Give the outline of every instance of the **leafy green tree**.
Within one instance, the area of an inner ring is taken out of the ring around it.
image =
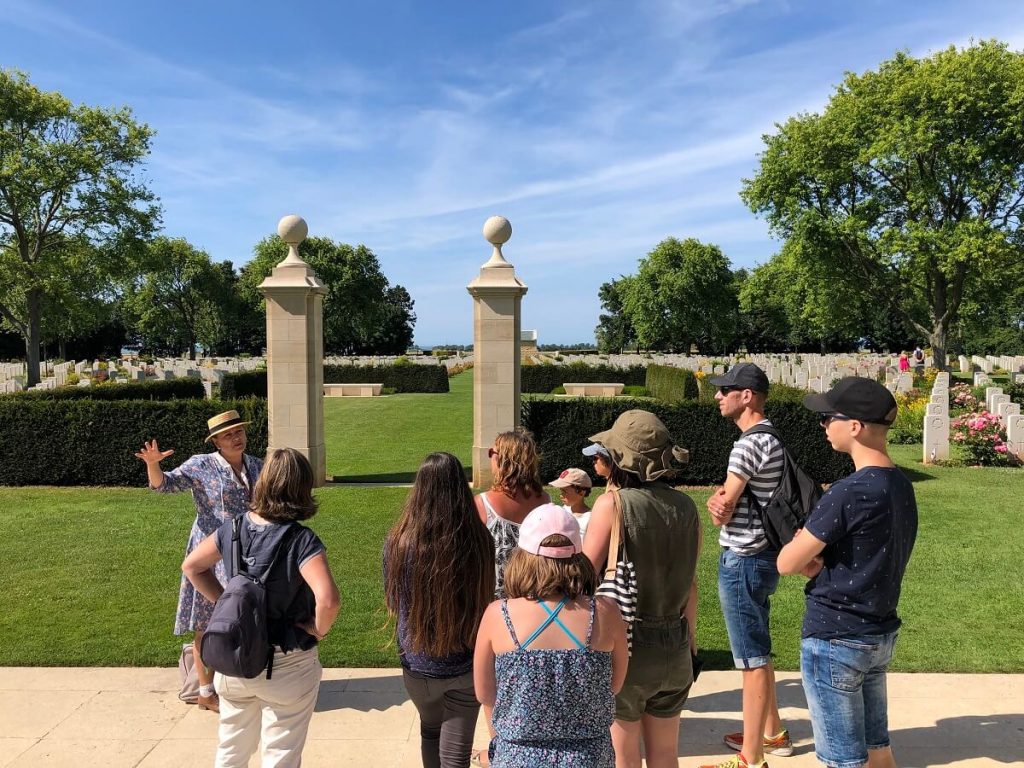
[[[733,277],[728,260],[717,246],[702,243],[692,237],[682,241],[670,237],[663,241],[642,260],[637,274],[630,279],[623,298],[623,309],[635,332],[638,344],[645,348],[688,352],[695,343],[701,351],[715,353],[724,351],[733,341],[737,327],[738,305]]]
[[[918,60],[902,52],[864,75],[848,74],[821,114],[801,114],[778,126],[777,133],[763,137],[766,145],[756,177],[745,181],[742,196],[751,209],[766,218],[774,232],[796,251],[808,277],[807,289],[815,308],[850,305],[858,296],[907,323],[928,339],[938,366],[944,366],[950,329],[955,327],[977,274],[997,273],[1022,257],[1020,227],[1024,204],[1024,54],[1009,51],[1003,43],[988,41]]]
[[[624,311],[624,295],[628,289],[630,277],[623,276],[618,279],[602,284],[599,289],[599,299],[604,312],[599,315],[599,323],[595,330],[598,349],[604,353],[622,353],[623,349],[635,341],[635,335],[631,324]]]
[[[370,341],[371,354],[403,355],[412,344],[416,316],[414,312],[414,302],[407,290],[401,285],[389,287],[385,293],[385,313],[380,327]]]
[[[214,264],[207,253],[196,248],[182,238],[157,237],[149,245],[149,255],[146,270],[129,289],[124,300],[125,312],[145,349],[176,354],[187,352],[190,359],[195,359],[196,345],[201,342],[209,350],[222,342],[227,324],[225,314],[230,313],[233,294],[225,276],[225,264],[230,268],[230,262],[219,265]]]
[[[962,354],[994,354],[1017,355],[1024,354],[1024,258],[999,274],[987,273],[979,276],[979,282],[970,293],[963,306],[963,317],[957,329],[956,350]]]
[[[138,165],[149,152],[152,130],[134,120],[129,108],[107,109],[73,104],[59,93],[45,93],[33,86],[22,72],[0,69],[0,320],[25,339],[29,385],[38,383],[44,309],[48,306],[57,311],[62,305],[60,287],[79,278],[76,261],[68,258],[67,243],[85,239],[109,259],[97,266],[112,279],[130,267],[121,259],[127,251],[110,247],[113,243],[147,238],[157,223],[159,213],[154,196],[137,176]]]
[[[300,255],[326,284],[328,291],[324,304],[324,350],[330,354],[383,354],[385,349],[405,351],[411,341],[416,317],[412,310],[412,299],[402,286],[391,286],[382,272],[376,255],[367,247],[336,243],[327,237],[308,237],[299,245]],[[243,267],[239,287],[243,299],[253,311],[263,314],[263,298],[257,287],[287,254],[287,245],[274,235],[259,242],[254,249],[254,258]],[[265,325],[258,338],[265,344]]]

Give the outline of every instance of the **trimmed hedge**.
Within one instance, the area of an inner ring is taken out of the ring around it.
[[[157,400],[162,401],[178,399],[204,399],[205,393],[201,378],[189,378],[143,381],[123,383],[107,383],[85,387],[63,387],[51,390],[27,390],[0,396],[0,399],[9,398],[23,400]]]
[[[441,365],[412,364],[408,363],[395,365],[367,365],[363,366],[347,365],[324,365],[324,383],[380,383],[385,387],[392,388],[398,393],[445,393],[450,392],[447,369]]]
[[[699,385],[695,373],[689,370],[670,366],[654,365],[649,365],[646,370],[646,388],[649,392],[650,396],[668,403],[677,403],[686,400],[696,400],[699,395]]]
[[[554,477],[566,467],[581,467],[590,473],[596,483],[600,480],[593,472],[591,462],[581,455],[581,450],[588,445],[588,436],[609,428],[620,413],[635,408],[651,411],[661,418],[679,444],[690,450],[690,462],[682,467],[674,482],[687,485],[721,484],[726,476],[729,453],[739,433],[733,423],[720,415],[717,405],[690,401],[675,404],[620,398],[584,398],[563,400],[528,399],[523,402],[522,424],[533,433],[540,449],[542,478]],[[852,472],[854,468],[848,456],[835,452],[828,443],[815,415],[796,403],[782,401],[768,403],[767,413],[782,435],[787,446],[804,469],[819,482],[830,483]]]
[[[589,365],[578,361],[567,365],[558,365],[546,364],[521,366],[521,392],[526,393],[548,393],[567,382],[572,383],[622,383],[628,386],[646,386],[646,366],[638,365],[623,368],[609,365]]]
[[[221,398],[226,399],[249,397],[267,398],[267,373],[265,369],[254,370],[227,374],[222,379],[220,391]]]
[[[161,402],[141,401],[60,400],[0,398],[0,485],[119,486],[146,486],[145,464],[134,456],[146,439],[157,438],[163,450],[173,448],[175,453],[161,464],[165,470],[173,469],[195,453],[207,453],[213,449],[205,442],[208,418],[229,409],[236,409],[249,421],[247,454],[264,456],[267,446],[267,402],[253,398],[235,401],[175,400]]]
[[[394,365],[324,365],[324,383],[380,383],[386,388],[392,389],[397,393],[449,393],[448,372],[444,366],[406,363]],[[222,382],[221,397],[253,397],[267,398],[267,371],[261,370],[226,375]]]

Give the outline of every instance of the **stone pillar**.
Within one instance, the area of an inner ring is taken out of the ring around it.
[[[326,480],[326,458],[323,417],[323,299],[327,289],[314,272],[299,256],[298,246],[309,231],[303,218],[291,214],[280,220],[277,233],[290,249],[288,255],[258,287],[266,299],[267,323],[268,448],[292,447],[303,453],[312,463],[316,485],[323,485]]]
[[[924,418],[923,441],[923,460],[925,464],[937,461],[949,460],[950,421],[944,407],[938,404],[927,404],[926,409],[926,414]]]
[[[511,238],[512,227],[505,217],[493,216],[484,223],[483,232],[485,239],[493,245],[492,258],[481,267],[480,274],[466,287],[474,301],[474,387],[473,402],[474,414],[472,459],[474,488],[486,489],[491,483],[490,461],[487,452],[497,434],[512,429],[520,423],[520,366],[521,300],[528,287],[515,276],[514,268],[502,255],[501,246]]]

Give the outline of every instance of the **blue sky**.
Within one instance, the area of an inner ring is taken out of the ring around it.
[[[738,198],[741,180],[755,171],[762,134],[796,112],[820,110],[845,71],[864,71],[903,48],[918,55],[992,36],[1024,49],[1024,20],[1019,1],[1005,2],[780,2],[773,0],[690,0],[643,2],[311,2],[286,4],[249,1],[0,0],[0,66],[24,69],[37,86],[93,105],[127,105],[157,132],[144,174],[163,203],[164,230],[240,267],[283,214],[298,213],[308,221],[311,233],[371,247],[391,282],[406,285],[416,303],[418,344],[471,342],[472,306],[465,287],[491,253],[480,228],[492,213],[509,217],[515,234],[503,251],[530,289],[523,303],[523,328],[538,328],[541,344],[591,341],[599,312],[598,285],[636,268],[637,261],[668,235],[717,243],[737,267],[767,261],[778,246]]]

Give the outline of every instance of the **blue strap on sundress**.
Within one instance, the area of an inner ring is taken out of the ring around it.
[[[526,641],[520,644],[507,610],[507,599],[502,600],[502,613],[511,637],[518,650],[526,649],[551,623],[556,623],[575,644],[580,649],[589,649],[591,640],[595,610],[595,601],[591,599],[590,613],[587,632],[586,643],[582,643],[566,625],[558,618],[558,614],[567,603],[568,597],[563,597],[553,610],[543,601],[538,601],[539,605],[547,612],[548,616],[534,632],[528,637]]]

